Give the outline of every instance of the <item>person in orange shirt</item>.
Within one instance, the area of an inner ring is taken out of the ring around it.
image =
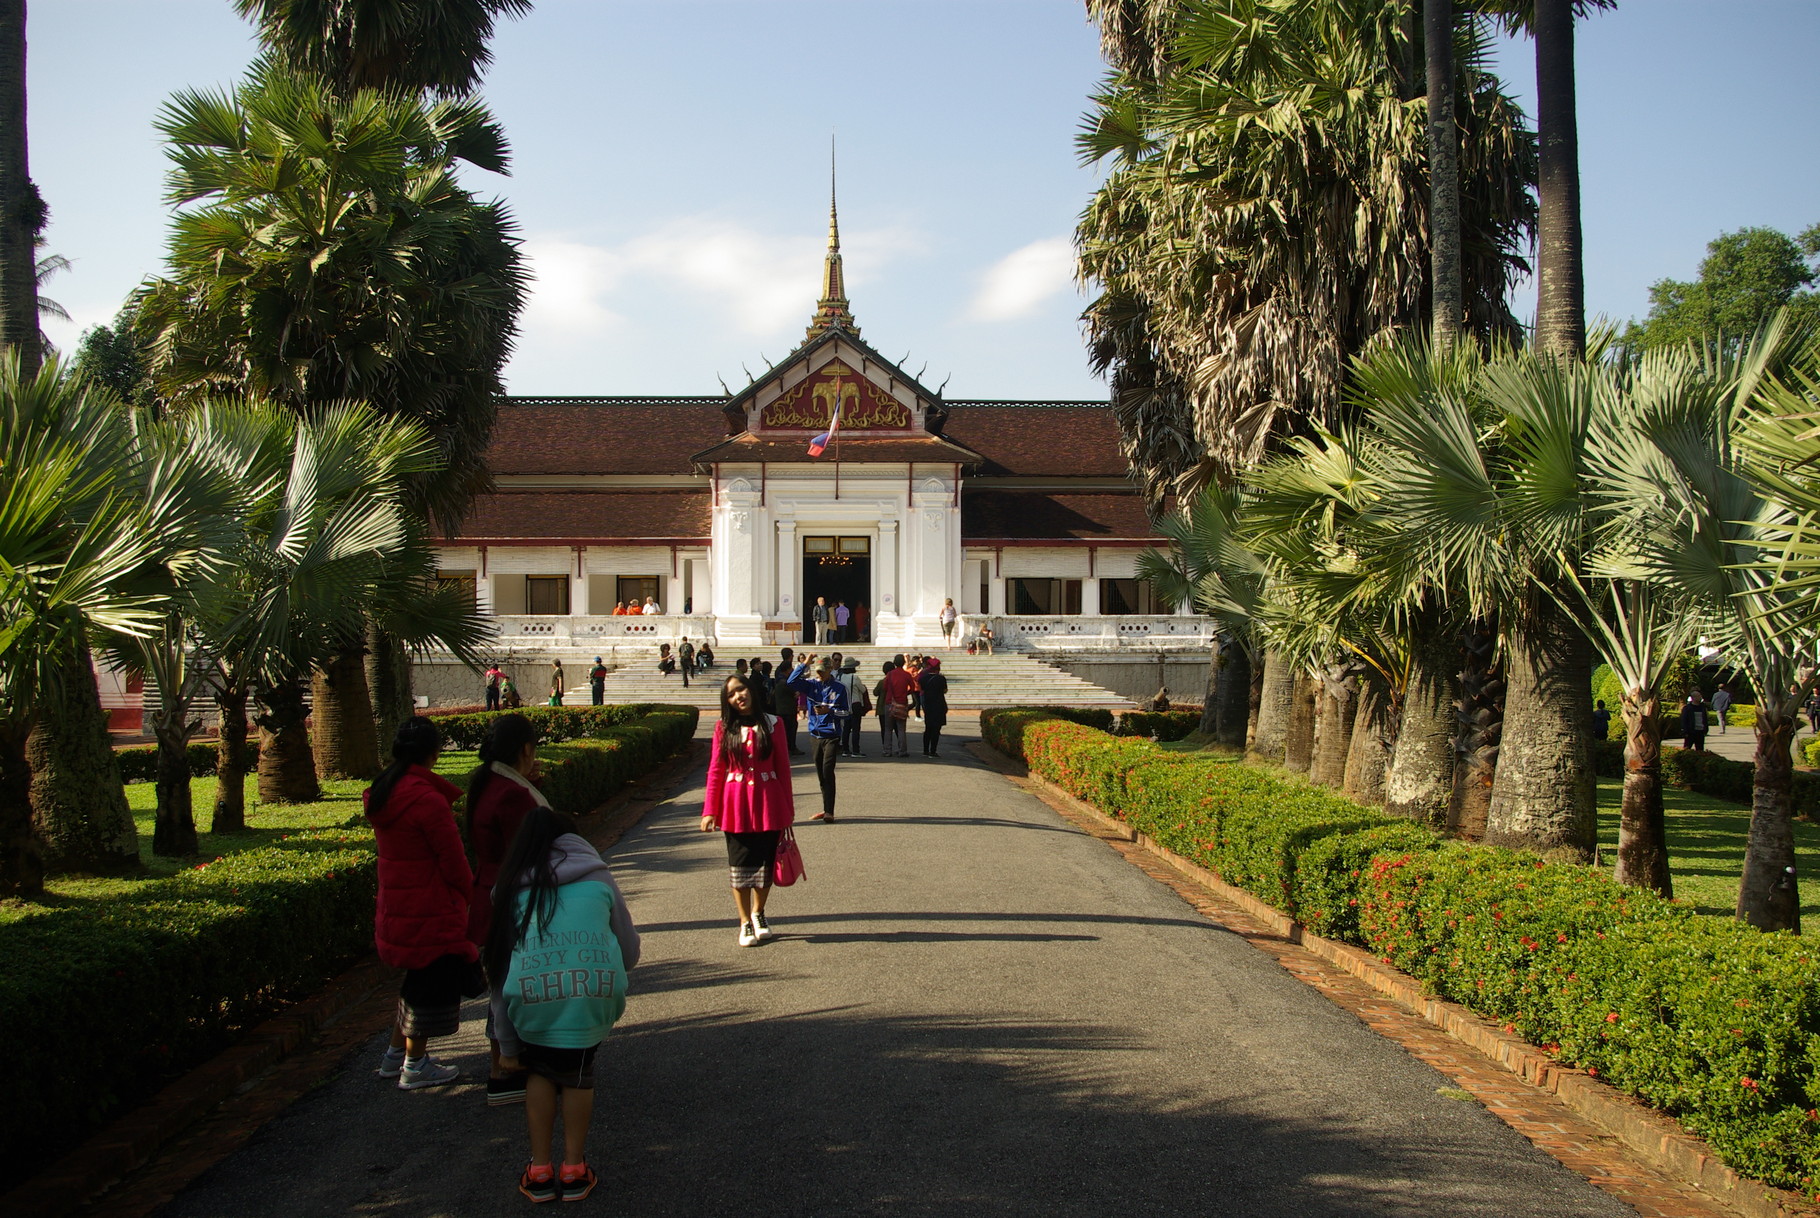
[[[618,616],[625,615],[626,611],[625,606],[623,601],[616,601],[615,605],[612,611],[612,615]]]

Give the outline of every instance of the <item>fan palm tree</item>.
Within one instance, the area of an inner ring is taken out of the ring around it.
[[[30,176],[26,114],[27,85],[26,0],[0,0],[0,349],[17,352],[20,368],[27,380],[36,375],[43,359],[37,294],[36,245],[49,217],[43,200]]]
[[[487,46],[497,19],[518,17],[532,10],[531,0],[234,0],[237,13],[255,23],[262,43],[286,64],[324,78],[346,94],[363,89],[393,89],[455,96],[473,91],[492,58]]]

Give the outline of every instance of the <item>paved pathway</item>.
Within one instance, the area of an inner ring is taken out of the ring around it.
[[[612,1214],[924,1214],[1613,1215],[1633,1212],[1553,1161],[1476,1104],[1442,1094],[1450,1080],[1420,1063],[964,751],[955,740],[943,761],[883,760],[844,762],[840,821],[801,828],[810,881],[773,899],[775,943],[737,948],[720,837],[699,834],[700,772],[610,854],[647,939],[626,1017],[602,1054],[592,1157],[604,1182],[589,1204]],[[512,1182],[526,1155],[522,1110],[486,1108],[478,1085],[404,1094],[371,1078],[378,1036],[339,1075],[285,1113],[160,1212],[190,1218],[265,1214],[459,1216],[525,1212]],[[485,1072],[477,1003],[449,1052],[477,1077]],[[798,769],[797,796],[805,815],[815,807],[813,770]]]

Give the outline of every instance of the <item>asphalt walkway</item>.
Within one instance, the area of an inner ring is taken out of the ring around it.
[[[839,820],[800,826],[809,881],[773,896],[774,943],[738,948],[720,836],[699,834],[700,770],[609,854],[646,941],[626,1015],[602,1054],[591,1156],[603,1183],[587,1204],[614,1214],[1125,1214],[1555,1216],[1633,1213],[1538,1150],[1478,1105],[1447,1096],[1448,1080],[1372,1031],[951,741],[943,761],[881,760],[869,732],[870,760],[843,762]],[[481,1005],[472,1004],[460,1038],[440,1045],[476,1082],[406,1094],[372,1077],[379,1035],[330,1082],[292,1107],[160,1212],[177,1218],[240,1218],[258,1214],[464,1216],[525,1212],[512,1184],[527,1155],[522,1109],[485,1107]],[[795,790],[803,817],[817,807],[813,769],[799,766]]]

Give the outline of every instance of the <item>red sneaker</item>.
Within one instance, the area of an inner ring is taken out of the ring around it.
[[[556,1171],[549,1165],[540,1166],[527,1165],[518,1185],[519,1191],[534,1203],[554,1202],[558,1199]]]
[[[579,1202],[587,1197],[598,1182],[595,1174],[587,1164],[572,1165],[565,1163],[561,1166],[560,1177],[563,1202]]]

